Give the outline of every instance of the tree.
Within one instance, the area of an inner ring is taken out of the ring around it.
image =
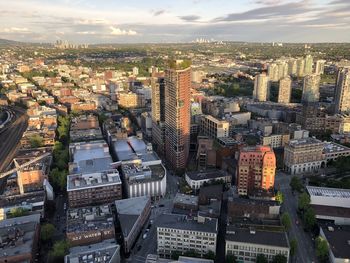
[[[46,241],[51,240],[56,230],[55,226],[53,224],[47,223],[41,227],[40,236],[41,240]]]
[[[329,250],[327,241],[322,237],[320,236],[318,236],[316,240],[316,254],[320,262],[328,262],[328,250]]]
[[[226,263],[236,263],[237,261],[235,256],[233,255],[227,255],[226,258]]]
[[[278,254],[274,256],[272,260],[272,263],[287,263],[287,259],[284,255],[280,254]]]
[[[297,250],[297,245],[298,247],[297,241],[294,237],[290,242],[290,253],[292,256],[296,254]]]
[[[284,196],[282,192],[280,191],[278,191],[276,195],[275,200],[280,204],[282,204],[284,200]]]
[[[284,212],[281,217],[281,220],[282,224],[287,231],[290,229],[291,225],[291,220],[290,216],[288,212]]]
[[[313,229],[316,224],[316,219],[315,214],[312,208],[308,208],[305,212],[303,217],[303,221],[306,228],[306,229],[311,230]]]
[[[69,243],[65,240],[60,240],[55,243],[52,250],[50,251],[49,256],[49,262],[63,262],[64,257],[69,251]]]
[[[293,176],[290,182],[290,186],[293,192],[296,191],[301,192],[303,188],[303,185],[301,181],[297,176]]]
[[[50,175],[50,180],[53,184],[53,186],[62,190],[66,189],[66,184],[67,174],[68,174],[66,170],[60,170],[57,168],[55,168],[51,170]]]
[[[29,136],[29,140],[31,148],[38,148],[43,146],[44,145],[43,141],[43,137],[39,136],[41,135],[35,134],[37,135],[34,135],[30,137]]]
[[[298,209],[304,211],[309,207],[310,203],[310,196],[306,193],[305,192],[303,193],[299,196],[298,205]]]
[[[264,254],[258,254],[256,258],[256,263],[268,263],[268,260]]]
[[[10,209],[10,214],[7,216],[10,218],[12,218],[24,216],[28,214],[28,210],[24,208],[20,207],[15,207]]]
[[[204,257],[202,258],[214,260],[215,258],[215,253],[212,251],[210,251],[208,252],[202,256]]]

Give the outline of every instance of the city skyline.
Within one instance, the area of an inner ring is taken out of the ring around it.
[[[78,0],[74,1],[62,0],[55,1],[33,0],[26,1],[18,0],[7,2],[0,0],[1,6],[0,31],[2,38],[27,42],[41,42],[52,43],[58,40],[67,40],[73,43],[87,43],[91,44],[108,43],[150,43],[189,42],[199,38],[232,41],[265,42],[350,42],[350,36],[344,33],[350,26],[350,2],[343,0],[324,0],[320,1],[310,0],[293,1],[287,0],[250,0],[228,1],[223,0],[163,1],[161,5],[155,0],[144,2],[135,0],[124,3],[120,1],[108,1],[98,2],[90,0]]]

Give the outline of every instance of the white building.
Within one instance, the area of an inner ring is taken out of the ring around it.
[[[208,183],[216,181],[221,181],[224,183],[230,184],[232,180],[232,175],[222,170],[218,170],[214,169],[215,170],[211,170],[200,172],[196,171],[190,172],[186,172],[185,175],[185,179],[188,184],[192,189],[197,190],[201,188],[201,187],[204,183]]]
[[[167,258],[171,257],[172,253],[177,252],[183,255],[186,251],[190,251],[192,250],[202,256],[210,252],[216,253],[216,248],[218,225],[217,219],[207,218],[198,216],[196,219],[187,219],[187,217],[182,215],[168,214],[162,214],[157,220],[157,252],[159,256]]]
[[[230,126],[229,122],[225,120],[221,120],[217,119],[210,115],[206,115],[201,118],[200,131],[205,135],[210,137],[214,139],[222,137],[228,137],[229,135],[229,126]]]
[[[256,262],[257,255],[262,254],[271,262],[274,256],[280,254],[286,257],[287,261],[285,262],[289,262],[289,251],[290,251],[288,238],[285,232],[269,231],[264,230],[259,230],[244,228],[240,228],[232,226],[228,226],[227,228],[225,241],[226,239],[225,252],[226,256],[230,255],[234,255],[239,262],[250,263]]]

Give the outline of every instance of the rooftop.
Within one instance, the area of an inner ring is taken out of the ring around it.
[[[271,231],[251,229],[247,227],[246,228],[242,228],[231,225],[227,227],[226,234],[226,240],[230,241],[246,243],[277,247],[289,248],[289,243],[285,232]]]
[[[121,184],[121,181],[118,170],[114,169],[110,169],[112,170],[108,170],[100,172],[85,174],[78,174],[68,175],[67,182],[67,191],[78,190],[88,188],[100,187],[109,185],[116,185]]]
[[[330,248],[332,252],[336,258],[340,258],[349,259],[350,257],[350,227],[348,226],[321,226],[322,230],[329,244]]]
[[[337,198],[350,198],[350,189],[329,188],[324,187],[308,186],[307,187],[306,187],[311,197],[312,196],[332,197]]]
[[[203,223],[199,222],[194,219],[191,219],[184,215],[172,214],[162,214],[157,218],[156,222],[157,228],[166,228],[184,230],[189,230],[199,232],[217,233],[218,222],[217,219],[207,218],[205,218]]]
[[[307,137],[309,138],[298,139],[290,140],[289,145],[290,146],[294,147],[303,146],[313,145],[313,144],[317,145],[321,145],[325,144],[321,141],[317,139],[312,137]]]
[[[87,246],[81,246],[75,247],[70,249],[70,253],[65,258],[65,263],[109,263],[114,256],[119,257],[120,247],[113,239],[103,240],[102,242]]]
[[[173,203],[177,203],[189,205],[198,205],[198,196],[188,195],[180,193],[177,193],[173,201]]]
[[[186,172],[186,175],[192,180],[205,180],[219,178],[227,176],[226,172],[222,171],[224,170],[213,169],[215,170],[202,171],[204,172],[196,171]]]
[[[147,166],[142,165],[140,162],[135,162],[131,163],[125,163],[120,167],[122,167],[123,175],[125,175],[125,178],[128,179],[129,183],[135,183],[149,181],[154,181],[162,179],[165,175],[165,169],[162,164],[159,164]]]
[[[96,229],[100,230],[105,229],[114,228],[113,215],[108,205],[101,206],[95,206],[72,209],[67,210],[67,232],[81,232],[92,231]]]
[[[350,148],[333,142],[326,142],[324,145],[324,151],[327,155],[327,153],[345,152],[349,152],[350,150]]]

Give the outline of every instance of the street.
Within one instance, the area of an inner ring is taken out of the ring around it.
[[[306,263],[315,262],[315,253],[312,239],[309,233],[305,232],[301,220],[297,215],[298,199],[297,194],[293,195],[289,185],[292,176],[288,174],[278,171],[276,175],[275,182],[275,186],[283,193],[284,197],[284,201],[282,207],[282,213],[285,211],[289,213],[292,223],[291,227],[289,231],[289,240],[296,238],[298,245],[296,255],[293,260],[296,262]],[[295,224],[298,220],[299,224]]]

